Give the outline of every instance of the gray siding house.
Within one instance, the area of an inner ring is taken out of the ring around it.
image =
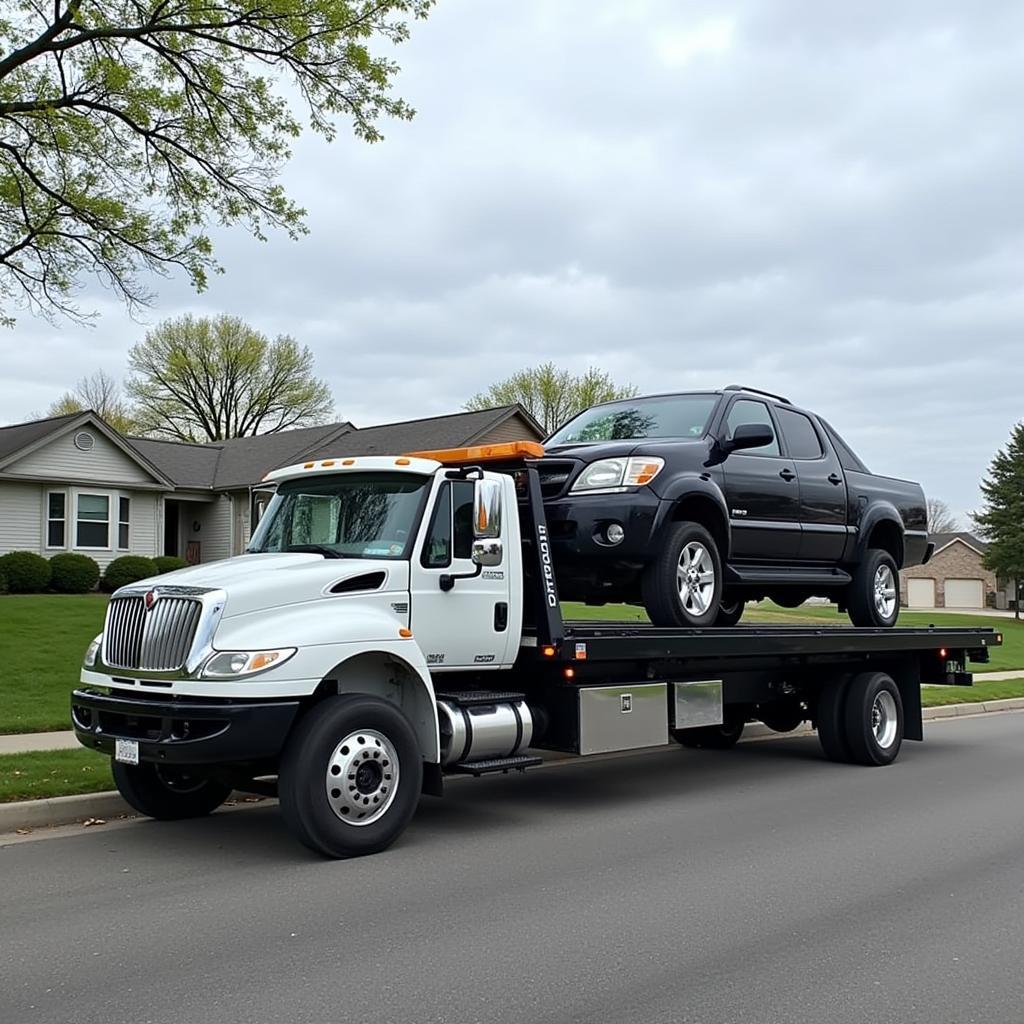
[[[192,563],[209,562],[240,553],[272,492],[260,485],[268,471],[302,461],[342,456],[395,453],[542,438],[543,430],[521,406],[513,406],[420,419],[359,429],[345,422],[206,444],[192,444],[122,436],[91,411],[0,427],[0,554],[15,550],[31,550],[48,557],[65,550],[87,553],[103,567],[119,555],[177,555]]]

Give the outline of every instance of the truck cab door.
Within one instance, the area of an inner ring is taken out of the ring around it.
[[[480,569],[471,558],[474,538],[474,480],[446,479],[442,474],[437,480],[418,543],[410,564],[411,629],[431,671],[496,669],[504,666],[510,638],[514,633],[518,645],[518,607],[510,608],[512,567],[516,564],[506,543],[513,531],[506,519],[501,526],[502,561]]]

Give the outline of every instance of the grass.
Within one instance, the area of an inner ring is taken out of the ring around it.
[[[3,653],[3,666],[0,672],[0,734],[70,729],[69,694],[78,682],[81,663],[88,644],[102,628],[107,598],[102,595],[9,595],[0,597],[0,649]]]
[[[79,749],[23,753],[0,756],[0,803],[68,795],[108,791],[114,788],[109,759],[83,748]]]
[[[980,672],[1024,669],[1024,621],[1018,622],[1012,619],[966,614],[949,614],[942,612],[911,612],[903,610],[899,616],[898,625],[919,627],[933,625],[942,626],[992,627],[1003,635],[1003,646],[991,650],[988,664],[972,663],[972,671]],[[839,614],[833,605],[803,605],[795,609],[786,609],[766,601],[748,607],[740,623],[768,623],[782,625],[812,624],[841,626],[850,624],[847,616]],[[618,604],[592,607],[573,602],[563,602],[563,612],[567,617],[606,621],[649,621],[642,608]]]
[[[936,686],[922,688],[922,706],[933,707],[964,703],[971,703],[1024,697],[1024,679],[1015,679],[976,683],[973,687]]]

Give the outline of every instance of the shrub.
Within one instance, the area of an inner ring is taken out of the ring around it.
[[[51,576],[50,587],[60,593],[86,593],[93,590],[97,585],[100,575],[99,564],[93,559],[85,555],[67,552],[55,555],[50,560]]]
[[[7,581],[7,577],[1,565],[0,568],[0,594],[7,593],[8,588]]]
[[[111,592],[121,587],[158,574],[157,566],[152,559],[139,556],[128,555],[114,559],[107,567],[102,580],[103,589]]]
[[[39,593],[45,591],[50,581],[51,571],[49,561],[38,554],[27,551],[14,551],[0,557],[0,571],[6,579],[8,590],[12,593]]]
[[[157,568],[157,572],[161,574],[188,567],[189,563],[183,559],[175,556],[165,556],[154,557],[153,561]]]

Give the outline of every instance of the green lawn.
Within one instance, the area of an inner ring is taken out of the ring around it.
[[[89,643],[102,628],[107,597],[91,595],[0,595],[0,649],[3,653],[3,665],[0,671],[0,734],[69,729],[69,694],[78,682],[82,658]]]
[[[910,626],[949,626],[992,627],[1003,635],[1003,646],[991,650],[991,661],[986,664],[972,663],[969,667],[976,672],[1024,669],[1024,623],[1011,619],[965,614],[955,614],[901,611],[897,625]],[[803,605],[795,609],[786,609],[766,601],[748,606],[740,623],[772,623],[780,625],[810,623],[841,626],[850,624],[847,615],[840,615],[833,605]],[[648,621],[642,608],[628,605],[610,605],[591,607],[576,602],[565,602],[562,609],[566,617],[599,620],[630,621]]]
[[[1009,680],[978,683],[971,687],[940,686],[926,687],[922,689],[922,704],[926,707],[932,707],[964,703],[971,703],[1024,697],[1024,679]]]
[[[0,803],[58,796],[107,791],[114,789],[109,758],[84,749],[25,753],[0,756]]]

